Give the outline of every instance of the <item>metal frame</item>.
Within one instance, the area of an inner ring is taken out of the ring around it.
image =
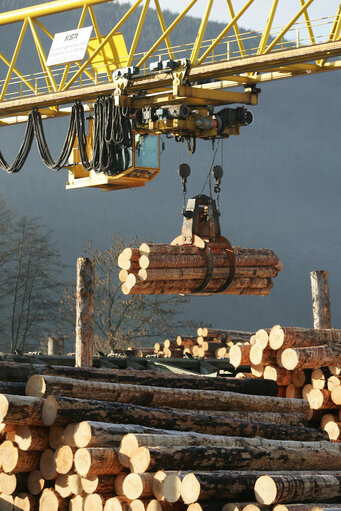
[[[106,51],[106,45],[136,11],[140,10],[135,34],[126,58],[127,65],[139,66],[144,73],[150,60],[160,57],[175,60],[186,55],[192,65],[189,76],[202,81],[201,88],[217,89],[252,84],[303,75],[341,69],[341,60],[334,60],[340,55],[341,5],[330,23],[330,29],[321,43],[315,36],[314,31],[317,22],[310,19],[308,11],[314,0],[297,0],[297,13],[282,27],[273,29],[273,23],[281,1],[273,0],[269,12],[264,12],[264,29],[262,35],[241,32],[239,27],[243,22],[243,15],[259,0],[247,0],[236,14],[233,5],[236,0],[226,0],[226,14],[231,20],[213,40],[205,42],[204,38],[210,14],[215,5],[214,0],[208,0],[196,39],[193,44],[171,47],[170,37],[173,31],[191,10],[198,0],[187,0],[187,5],[167,28],[159,0],[153,0],[162,33],[145,54],[135,54],[151,4],[150,0],[136,0],[108,34],[102,35],[95,14],[95,6],[110,0],[59,0],[0,14],[0,27],[12,23],[21,23],[18,41],[10,58],[0,53],[0,58],[7,68],[6,76],[0,83],[0,124],[18,122],[15,117],[7,118],[6,114],[25,114],[31,105],[36,103],[40,107],[50,107],[50,116],[62,115],[57,106],[78,99],[89,100],[104,92],[112,92],[114,86],[111,74],[113,63],[109,61]],[[58,14],[75,9],[80,10],[78,28],[82,27],[88,16],[94,28],[97,46],[93,53],[83,62],[54,67],[46,67],[46,54],[48,50],[41,40],[40,31],[53,40],[53,36],[39,18]],[[31,31],[41,67],[34,76],[24,76],[16,65],[27,31]],[[164,94],[173,88],[168,75],[156,75],[138,76],[129,81],[128,93],[133,94],[136,89],[140,89],[139,84],[144,83],[145,96],[157,92]],[[94,71],[93,62],[99,54],[107,71],[99,77]],[[290,35],[298,27],[309,35],[303,43],[298,35],[296,43]],[[252,51],[246,49],[246,43],[250,46],[253,37],[256,45]],[[18,94],[12,93],[13,85],[15,79],[18,85]],[[209,69],[210,84],[203,71]],[[155,81],[159,87],[155,91]],[[231,53],[232,46],[236,49]]]

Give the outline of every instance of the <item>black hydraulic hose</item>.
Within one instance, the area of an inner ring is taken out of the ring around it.
[[[11,165],[8,164],[0,151],[0,168],[8,173],[16,173],[20,171],[26,160],[32,145],[34,135],[33,120],[31,114],[29,114],[25,132],[23,141],[21,146],[16,157]]]
[[[46,166],[52,170],[57,171],[66,165],[69,159],[74,143],[76,135],[76,110],[74,105],[71,112],[67,134],[60,154],[57,160],[53,160],[46,141],[40,112],[34,109],[31,113],[33,120],[33,127],[39,153]]]

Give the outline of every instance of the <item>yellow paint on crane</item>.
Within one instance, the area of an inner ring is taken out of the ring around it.
[[[122,33],[115,33],[104,46],[102,52],[105,53],[106,60],[104,63],[102,53],[97,53],[91,61],[91,65],[92,69],[95,74],[105,74],[107,71],[107,66],[112,71],[118,68],[124,67],[127,65],[128,53],[123,35]],[[97,37],[90,39],[87,50],[89,58],[90,58],[100,44]],[[106,36],[102,36],[103,40]]]

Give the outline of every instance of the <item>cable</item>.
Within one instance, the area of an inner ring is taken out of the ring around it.
[[[41,115],[38,110],[34,109],[30,114],[33,120],[33,128],[39,153],[43,161],[47,167],[54,171],[58,171],[67,164],[69,158],[73,147],[76,135],[76,125],[75,121],[76,117],[76,110],[74,105],[71,112],[67,134],[60,154],[57,160],[53,160],[47,144],[44,132]]]
[[[29,114],[25,132],[23,141],[17,155],[11,165],[8,164],[0,151],[0,168],[8,173],[16,173],[20,171],[26,160],[31,148],[34,136],[33,124],[33,120],[31,114]]]
[[[210,179],[213,167],[215,160],[216,155],[219,147],[220,139],[219,139],[213,155],[211,165],[205,181],[202,188],[201,193],[202,196],[203,192],[208,180]],[[212,195],[211,188],[211,182],[209,182],[210,186],[210,195]]]

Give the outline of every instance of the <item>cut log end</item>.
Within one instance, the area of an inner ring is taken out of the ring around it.
[[[258,478],[255,484],[254,489],[255,494],[257,502],[261,504],[270,505],[276,501],[277,492],[277,488],[275,483],[270,476],[265,475]]]
[[[271,330],[269,336],[269,344],[272,349],[276,350],[280,349],[283,345],[284,341],[284,332],[280,325],[275,325]]]
[[[191,473],[184,476],[181,485],[181,496],[184,503],[189,504],[193,503],[197,501],[200,495],[200,484],[195,474]]]
[[[130,460],[129,465],[131,472],[138,473],[142,473],[147,471],[150,463],[150,454],[148,448],[144,447],[139,447],[134,453],[131,457]]]
[[[42,375],[32,375],[28,380],[26,384],[25,391],[26,395],[28,396],[41,398],[45,396],[46,388],[46,384]]]
[[[42,417],[43,423],[47,426],[51,426],[55,421],[57,417],[58,409],[58,405],[56,400],[53,395],[49,395],[44,402],[42,412]]]

